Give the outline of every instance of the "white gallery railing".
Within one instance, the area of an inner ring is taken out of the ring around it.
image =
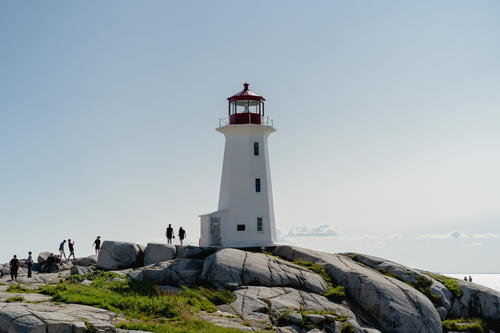
[[[260,116],[261,119],[260,124],[261,125],[267,126],[274,127],[274,120],[266,116]],[[219,127],[225,126],[230,124],[230,122],[229,118],[220,118],[219,121]],[[248,122],[242,123],[243,124],[255,124],[254,122],[256,118],[255,119],[255,114],[249,113],[248,114]],[[243,118],[239,118],[238,120],[242,119]]]

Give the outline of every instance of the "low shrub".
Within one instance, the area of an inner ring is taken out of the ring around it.
[[[16,296],[8,298],[4,301],[7,303],[16,302],[23,302],[26,300],[21,296]]]
[[[31,291],[19,283],[16,283],[14,284],[9,285],[7,289],[6,290],[7,292],[16,293],[25,293]]]
[[[342,326],[340,330],[341,333],[355,333],[355,330],[354,326],[350,323],[349,322],[345,322]]]
[[[321,265],[306,261],[293,261],[294,264],[304,267],[317,274],[321,276],[329,286],[329,289],[321,294],[324,296],[339,302],[345,299],[345,291],[344,287],[339,285],[335,284],[331,277],[329,276],[325,267]]]
[[[429,276],[440,282],[452,293],[454,297],[460,299],[463,295],[463,293],[456,279],[433,273],[425,273]]]

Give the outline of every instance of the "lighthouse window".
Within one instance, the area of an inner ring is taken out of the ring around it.
[[[245,231],[245,224],[238,224],[237,227],[237,231]]]
[[[255,181],[255,191],[257,192],[261,192],[261,180],[260,178],[256,178]]]
[[[259,144],[258,142],[254,142],[254,154],[255,156],[259,156]]]
[[[258,217],[257,220],[257,231],[262,232],[263,230],[263,219],[262,217]]]

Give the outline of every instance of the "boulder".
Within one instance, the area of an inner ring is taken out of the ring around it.
[[[10,275],[10,269],[9,265],[3,265],[1,269],[1,275]]]
[[[203,265],[203,260],[195,259],[177,259],[147,266],[133,271],[127,274],[127,276],[133,279],[141,281],[149,281],[157,285],[186,286],[195,286],[199,282]]]
[[[183,258],[200,259],[204,259],[216,252],[219,248],[211,247],[186,246],[184,246],[176,245],[176,258]]]
[[[98,258],[97,266],[103,269],[110,270],[120,269],[140,266],[143,259],[143,247],[131,242],[109,241],[107,240],[102,243]]]
[[[59,264],[60,271],[61,270],[69,270],[73,267],[73,263],[70,261],[65,261]]]
[[[203,266],[202,279],[220,289],[232,289],[244,285],[254,285],[272,287],[291,287],[299,289],[307,290],[318,293],[324,292],[328,290],[328,286],[321,276],[302,267],[278,258],[260,253],[253,253],[229,248],[225,248],[213,254],[206,259]]]
[[[432,278],[421,271],[407,267],[401,264],[385,259],[373,256],[355,253],[351,253],[347,255],[354,260],[380,272],[396,278],[412,286],[422,292],[428,297],[432,295],[430,299],[437,307],[441,315],[443,315],[443,309],[438,308],[444,308],[447,312],[450,309],[452,300],[452,293],[440,282]],[[448,316],[444,313],[444,317]]]
[[[84,275],[93,272],[93,270],[89,267],[81,266],[77,266],[75,265],[71,267],[70,272],[71,275]]]
[[[451,309],[448,316],[455,318],[475,318],[477,317],[486,319],[494,322],[500,328],[500,293],[489,288],[469,282],[458,279],[456,280],[463,294],[459,299],[455,298],[452,303]]]
[[[47,259],[52,253],[50,252],[44,251],[46,252],[41,252],[38,256],[37,260],[38,264],[43,264],[45,263]]]
[[[424,333],[442,333],[442,328],[439,314],[429,299],[415,289],[396,279],[385,275],[359,264],[347,257],[340,255],[324,253],[293,246],[278,246],[273,253],[290,260],[302,260],[324,265],[332,279],[345,288],[349,301],[361,311],[365,317],[369,319],[375,327],[384,332],[393,333],[419,332]]]
[[[162,243],[148,243],[145,250],[144,263],[147,266],[153,264],[171,260],[175,259],[176,255],[176,248],[174,245]]]
[[[93,265],[97,265],[97,255],[90,255],[92,256],[78,258],[72,261],[74,265],[88,267]]]
[[[111,332],[116,331],[112,321],[117,317],[114,313],[104,310],[82,305],[70,304],[63,304],[57,305],[50,303],[5,303],[0,305],[0,332],[19,333],[83,333],[87,332],[86,323],[92,326],[96,331],[105,332]]]
[[[307,313],[322,313],[317,317],[313,316],[310,318],[318,323],[324,322],[326,315],[334,319],[338,317],[343,317],[343,320],[350,320],[357,322],[357,317],[351,310],[344,305],[335,303],[323,296],[309,292],[287,287],[282,288],[275,287],[243,286],[235,291],[236,300],[231,304],[231,308],[235,310],[238,316],[253,323],[278,323],[283,326],[290,325],[301,325],[303,319],[300,312]],[[357,323],[356,327],[361,327]]]

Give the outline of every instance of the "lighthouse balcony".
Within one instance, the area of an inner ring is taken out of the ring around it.
[[[269,126],[273,127],[273,120],[268,117],[265,117],[257,113],[246,112],[248,113],[239,113],[231,114],[229,118],[223,118],[219,119],[219,126],[233,125],[250,124]]]

